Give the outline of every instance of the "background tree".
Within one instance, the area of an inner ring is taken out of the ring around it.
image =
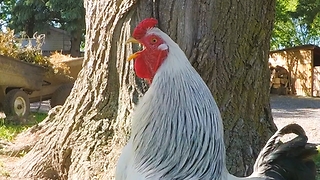
[[[71,37],[71,45],[70,54],[73,56],[80,56],[80,46],[85,29],[85,22],[84,18],[85,12],[83,5],[83,0],[49,0],[46,4],[49,8],[49,9],[58,14],[58,17],[55,17],[51,20],[57,22],[61,25],[61,29],[63,29],[70,33]]]
[[[298,4],[297,5],[296,10],[293,14],[293,17],[303,17],[304,22],[309,26],[312,26],[315,22],[315,20],[319,19],[320,15],[320,1],[318,0],[298,0]]]
[[[276,0],[276,17],[273,31],[271,41],[271,48],[272,50],[290,47],[302,45],[307,44],[311,44],[320,45],[320,26],[319,24],[320,20],[319,11],[320,3],[315,0]]]
[[[310,39],[306,40],[313,44],[320,45],[320,1],[318,0],[298,0],[298,3],[296,7],[296,12],[295,10],[292,14],[291,12],[293,18],[295,18],[300,19],[303,24],[303,28],[308,34],[310,38]]]
[[[28,36],[32,37],[36,30],[42,30],[43,28],[48,26],[48,20],[50,15],[50,11],[49,10],[45,5],[45,1],[39,1],[28,0],[24,1],[16,1],[12,7],[12,10],[10,14],[10,20],[8,24],[8,25],[11,29],[15,29],[16,32],[23,31],[25,31]]]
[[[2,3],[4,8],[1,12],[1,18],[3,22],[6,22],[7,26],[13,29],[17,32],[21,31],[25,31],[28,36],[33,37],[34,32],[42,32],[49,26],[53,26],[65,30],[70,34],[71,38],[71,45],[70,54],[73,56],[80,56],[80,44],[83,39],[85,26],[84,19],[84,13],[83,0],[41,0],[43,1],[35,0],[27,0],[21,1],[11,0],[7,0]]]
[[[129,37],[134,26],[141,20],[147,17],[156,17],[159,21],[159,27],[176,41],[184,51],[210,88],[218,103],[224,120],[226,149],[228,157],[227,161],[232,173],[242,175],[250,172],[254,161],[261,148],[275,129],[270,112],[269,93],[269,82],[268,57],[269,43],[274,16],[274,0],[234,0],[228,1],[220,0],[210,1],[203,0],[199,1],[185,0],[150,1],[146,0],[133,1],[129,0],[111,0],[107,1],[85,0],[84,4],[86,11],[86,43],[84,64],[72,91],[64,106],[54,108],[49,114],[45,121],[37,126],[34,134],[40,138],[30,152],[26,154],[16,169],[21,177],[35,177],[69,179],[110,179],[114,174],[115,163],[121,150],[129,135],[131,114],[132,110],[138,99],[147,90],[147,85],[141,80],[136,78],[133,71],[133,64],[126,61],[127,56],[132,53],[132,46],[124,43]]]
[[[7,15],[10,14],[13,4],[14,6],[15,0],[3,0],[1,1],[0,2],[0,31],[7,26],[8,21],[9,23],[10,17]]]

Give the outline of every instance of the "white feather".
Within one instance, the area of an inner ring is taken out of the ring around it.
[[[148,30],[147,34],[155,34],[161,37],[165,43],[161,45],[160,49],[164,49],[169,48],[168,56],[158,70],[149,89],[141,99],[133,114],[131,137],[127,145],[124,149],[118,163],[116,175],[116,180],[179,179],[186,179],[231,180],[242,179],[229,174],[225,166],[225,148],[223,138],[223,127],[220,113],[210,91],[200,76],[191,65],[184,53],[174,41],[167,35],[157,28],[153,28]]]
[[[128,144],[124,147],[117,163],[116,173],[115,178],[117,180],[128,180],[126,179],[135,180],[145,180],[144,176],[136,171],[134,167],[133,160],[134,155],[132,149],[132,141],[131,138],[128,142]]]
[[[124,150],[118,163],[128,164],[125,167],[123,164],[121,169],[125,169],[128,176],[121,179],[134,179],[131,174],[140,174],[146,179],[157,179],[161,178],[168,179],[225,179],[227,175],[225,165],[225,151],[223,141],[223,134],[222,123],[219,111],[210,91],[205,84],[202,79],[191,65],[183,52],[176,43],[171,40],[171,38],[157,28],[152,28],[146,33],[159,35],[166,42],[158,48],[169,48],[168,56],[158,70],[148,91],[140,101],[134,112],[132,124],[132,132],[130,142]]]
[[[168,48],[169,47],[165,44],[162,44],[158,46],[158,49],[163,50],[167,50]]]

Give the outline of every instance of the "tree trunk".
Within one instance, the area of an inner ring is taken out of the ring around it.
[[[80,50],[81,38],[82,34],[81,33],[81,29],[80,29],[76,31],[75,30],[72,34],[71,32],[71,42],[70,55],[73,57],[80,57]]]
[[[159,21],[159,27],[177,42],[208,85],[214,95],[220,108],[224,122],[228,166],[233,174],[243,175],[251,171],[253,163],[262,146],[275,129],[270,112],[269,97],[269,83],[268,58],[269,42],[273,20],[275,0],[256,1],[252,0],[210,1],[174,0],[160,1],[136,0],[112,0],[106,1],[86,0],[84,4],[86,9],[86,46],[84,66],[69,97],[64,105],[51,110],[48,117],[40,126],[40,139],[35,146],[21,161],[21,165],[17,168],[21,177],[39,177],[57,179],[109,179],[113,177],[115,164],[122,147],[127,141],[130,128],[130,116],[134,105],[147,88],[145,83],[135,77],[133,70],[133,64],[126,61],[127,56],[132,53],[132,46],[124,43],[129,37],[133,28],[138,22],[146,17],[156,17]]]
[[[28,20],[27,19],[24,27],[24,30],[28,36],[28,37],[32,38],[34,34],[35,22],[35,16],[33,13]]]
[[[125,44],[125,40],[130,37],[130,20],[132,15],[129,11],[133,4],[132,0],[124,0],[120,2],[114,1],[97,1],[85,1],[86,14],[86,50],[84,59],[83,68],[80,72],[77,80],[71,93],[63,107],[58,107],[51,110],[48,116],[40,126],[40,139],[33,148],[21,161],[20,166],[16,168],[20,177],[30,177],[56,179],[92,179],[96,178],[105,179],[104,176],[113,176],[113,171],[117,159],[122,147],[127,142],[130,126],[130,114],[137,99],[145,92],[146,88],[143,82],[135,77],[133,70],[133,64],[126,61],[127,56],[132,53],[131,46]]]
[[[78,28],[71,31],[71,44],[70,53],[72,57],[80,57],[80,48],[81,42],[83,31],[83,29],[82,28]],[[82,19],[78,19],[74,21],[76,22],[70,23],[71,24],[76,27],[84,27],[85,23],[86,22]],[[81,14],[85,14],[83,8],[80,8],[80,10],[84,12],[79,13]]]
[[[238,175],[247,175],[252,172],[252,165],[261,149],[271,135],[276,129],[271,116],[270,108],[269,83],[270,75],[268,65],[268,60],[269,46],[275,11],[275,0],[269,0],[257,1],[253,0],[233,1],[215,1],[214,7],[219,10],[214,11],[213,16],[218,20],[213,23],[212,59],[215,59],[216,78],[208,78],[206,82],[215,82],[217,91],[214,93],[224,121],[225,138],[225,142],[227,154],[227,164],[233,174]]]
[[[273,133],[277,129],[272,119],[270,106],[269,85],[270,74],[268,64],[268,59],[269,45],[274,18],[275,10],[275,0],[254,1],[236,0],[229,1],[217,0],[213,1],[207,0],[198,1],[184,0],[177,1],[173,0],[166,1],[142,2],[138,3],[137,11],[139,17],[148,17],[148,12],[152,11],[152,15],[159,20],[159,27],[170,36],[173,40],[177,42],[206,83],[215,97],[224,121],[225,139],[227,154],[227,165],[231,173],[239,176],[251,174],[254,162],[262,147]]]

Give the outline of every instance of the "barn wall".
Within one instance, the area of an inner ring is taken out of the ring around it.
[[[312,57],[312,51],[310,50],[303,50],[296,49],[292,50],[284,51],[271,52],[269,56],[269,61],[273,66],[277,66],[277,65],[285,67],[289,72],[291,77],[291,84],[292,84],[291,88],[294,94],[304,96],[312,96],[312,76],[312,63],[311,65]]]
[[[45,51],[66,51],[70,50],[71,45],[70,38],[66,35],[60,32],[49,29],[46,34],[45,39],[45,41],[42,47],[42,50]]]
[[[43,55],[47,56],[51,55],[51,53],[56,51],[61,52],[69,52],[71,47],[71,41],[70,36],[63,32],[63,30],[48,29],[46,32],[42,32],[38,34],[45,34],[41,48]],[[31,45],[32,47],[36,47],[37,45],[36,39],[34,38],[28,38],[30,39],[24,38],[26,39],[21,39],[21,44],[22,46],[26,46]]]
[[[313,74],[314,79],[313,92],[313,96],[315,96],[320,97],[320,66],[315,66],[314,69],[314,76]]]

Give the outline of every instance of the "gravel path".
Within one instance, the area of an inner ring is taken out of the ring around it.
[[[274,121],[278,128],[280,128],[288,124],[292,123],[296,123],[302,126],[305,130],[309,139],[309,142],[320,143],[320,98],[299,97],[295,96],[279,96],[271,95],[271,105]]]

